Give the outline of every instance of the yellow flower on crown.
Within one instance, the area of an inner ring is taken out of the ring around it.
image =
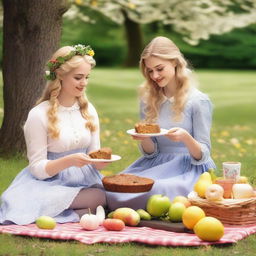
[[[87,51],[87,54],[90,56],[94,56],[95,52],[94,54],[94,50],[91,50]]]
[[[87,55],[93,57],[95,53],[92,48],[88,44],[87,46],[80,44],[78,44],[73,46],[73,50],[71,50],[69,54],[65,56],[60,56],[53,60],[50,60],[47,64],[48,69],[45,74],[45,78],[52,81],[56,79],[56,75],[55,70],[59,68],[61,65],[67,61],[68,61],[73,57],[77,55],[79,56],[83,56]]]

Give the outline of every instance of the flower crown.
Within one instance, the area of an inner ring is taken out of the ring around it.
[[[85,55],[94,56],[94,52],[92,48],[89,45],[87,46],[79,44],[71,47],[75,48],[67,55],[62,57],[60,56],[53,60],[50,60],[47,64],[47,66],[49,70],[45,71],[45,78],[48,80],[52,80],[52,81],[56,79],[56,75],[55,70],[59,68],[62,64],[71,59],[73,56],[78,55],[83,56]]]

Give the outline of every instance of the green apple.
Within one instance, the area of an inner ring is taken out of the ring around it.
[[[186,208],[186,207],[183,203],[179,202],[175,202],[177,203],[174,203],[170,206],[168,214],[169,216],[169,220],[173,222],[181,222],[182,220],[182,216]]]
[[[56,225],[56,224],[55,220],[51,217],[47,216],[43,216],[39,217],[36,221],[36,224],[38,228],[43,229],[54,229]]]
[[[191,206],[191,204],[187,197],[183,196],[177,196],[173,199],[172,203],[174,203],[178,202],[182,203],[187,207]]]
[[[153,195],[148,199],[146,209],[149,214],[155,217],[159,217],[165,215],[168,211],[171,204],[170,199],[166,196],[159,194],[155,194],[157,195]]]
[[[139,215],[140,215],[140,219],[147,220],[151,220],[151,216],[148,212],[143,209],[140,209],[136,210]]]

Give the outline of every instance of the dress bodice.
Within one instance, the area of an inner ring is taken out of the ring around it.
[[[34,107],[30,112],[24,126],[24,131],[27,149],[27,154],[29,161],[29,167],[33,175],[41,179],[48,178],[45,168],[46,165],[49,160],[47,157],[47,152],[52,152],[59,153],[82,148],[86,148],[84,153],[86,153],[100,148],[99,129],[99,122],[97,112],[90,102],[88,106],[88,113],[93,117],[93,121],[97,127],[96,131],[92,132],[86,127],[87,120],[81,115],[80,108],[77,102],[72,106],[70,107],[59,106],[56,113],[57,119],[57,127],[59,130],[59,138],[52,138],[48,132],[48,118],[47,113],[50,107],[49,101],[45,101]]]
[[[175,127],[179,127],[185,129],[195,139],[201,144],[204,162],[208,156],[209,157],[210,153],[209,153],[211,145],[210,138],[210,131],[212,119],[212,105],[207,95],[194,88],[190,92],[182,114],[182,117],[180,121],[174,121],[172,117],[173,115],[172,110],[172,106],[174,102],[173,98],[165,98],[161,104],[157,121],[161,128],[170,129]],[[189,154],[187,147],[181,142],[176,142],[172,141],[164,136],[153,137],[154,142],[157,147],[158,152],[162,153],[185,154]],[[141,113],[145,113],[143,109],[144,105],[142,103],[141,108]],[[141,114],[141,118],[144,119],[144,114]]]

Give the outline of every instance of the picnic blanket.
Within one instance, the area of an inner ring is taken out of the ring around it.
[[[0,225],[0,233],[6,233],[16,235],[20,235],[52,239],[69,240],[76,240],[86,244],[91,244],[104,242],[105,243],[116,243],[135,242],[153,245],[172,246],[195,246],[215,244],[223,244],[234,243],[252,234],[256,233],[256,225],[229,227],[225,227],[225,235],[217,242],[202,242],[195,234],[185,233],[178,233],[162,230],[154,229],[147,227],[130,227],[126,226],[124,230],[120,231],[107,231],[104,227],[100,226],[97,230],[91,231],[87,231],[82,228],[79,223],[67,223],[65,224],[57,224],[54,230],[49,230],[39,229],[35,224],[23,225]]]

